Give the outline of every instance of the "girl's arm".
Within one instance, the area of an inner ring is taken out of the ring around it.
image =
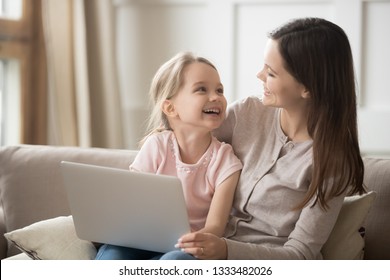
[[[240,171],[236,171],[225,180],[217,187],[212,200],[204,228],[198,231],[199,232],[211,233],[215,235],[220,237],[223,235],[231,210],[235,191],[240,174]]]

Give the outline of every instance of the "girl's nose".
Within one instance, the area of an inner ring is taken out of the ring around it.
[[[209,98],[211,101],[215,101],[219,99],[221,96],[218,92],[213,91],[213,92],[210,93]]]

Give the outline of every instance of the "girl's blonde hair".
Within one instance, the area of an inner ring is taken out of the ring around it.
[[[206,58],[197,56],[191,52],[180,52],[162,65],[158,70],[153,78],[149,92],[149,97],[153,107],[151,114],[148,121],[147,129],[146,135],[141,142],[141,146],[147,137],[152,134],[166,130],[171,130],[171,128],[167,118],[162,110],[162,106],[165,100],[168,100],[175,96],[183,84],[183,73],[186,66],[198,62],[206,64],[217,70],[215,66],[208,60]]]

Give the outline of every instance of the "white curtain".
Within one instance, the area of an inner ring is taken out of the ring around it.
[[[43,20],[48,66],[48,144],[57,145],[92,147],[123,148],[122,113],[120,97],[118,86],[115,53],[114,9],[110,0],[72,0],[68,1],[58,0],[43,0]]]

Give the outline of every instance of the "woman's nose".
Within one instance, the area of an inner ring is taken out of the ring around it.
[[[265,70],[263,69],[261,70],[257,73],[256,77],[262,81],[265,82],[266,79]]]

